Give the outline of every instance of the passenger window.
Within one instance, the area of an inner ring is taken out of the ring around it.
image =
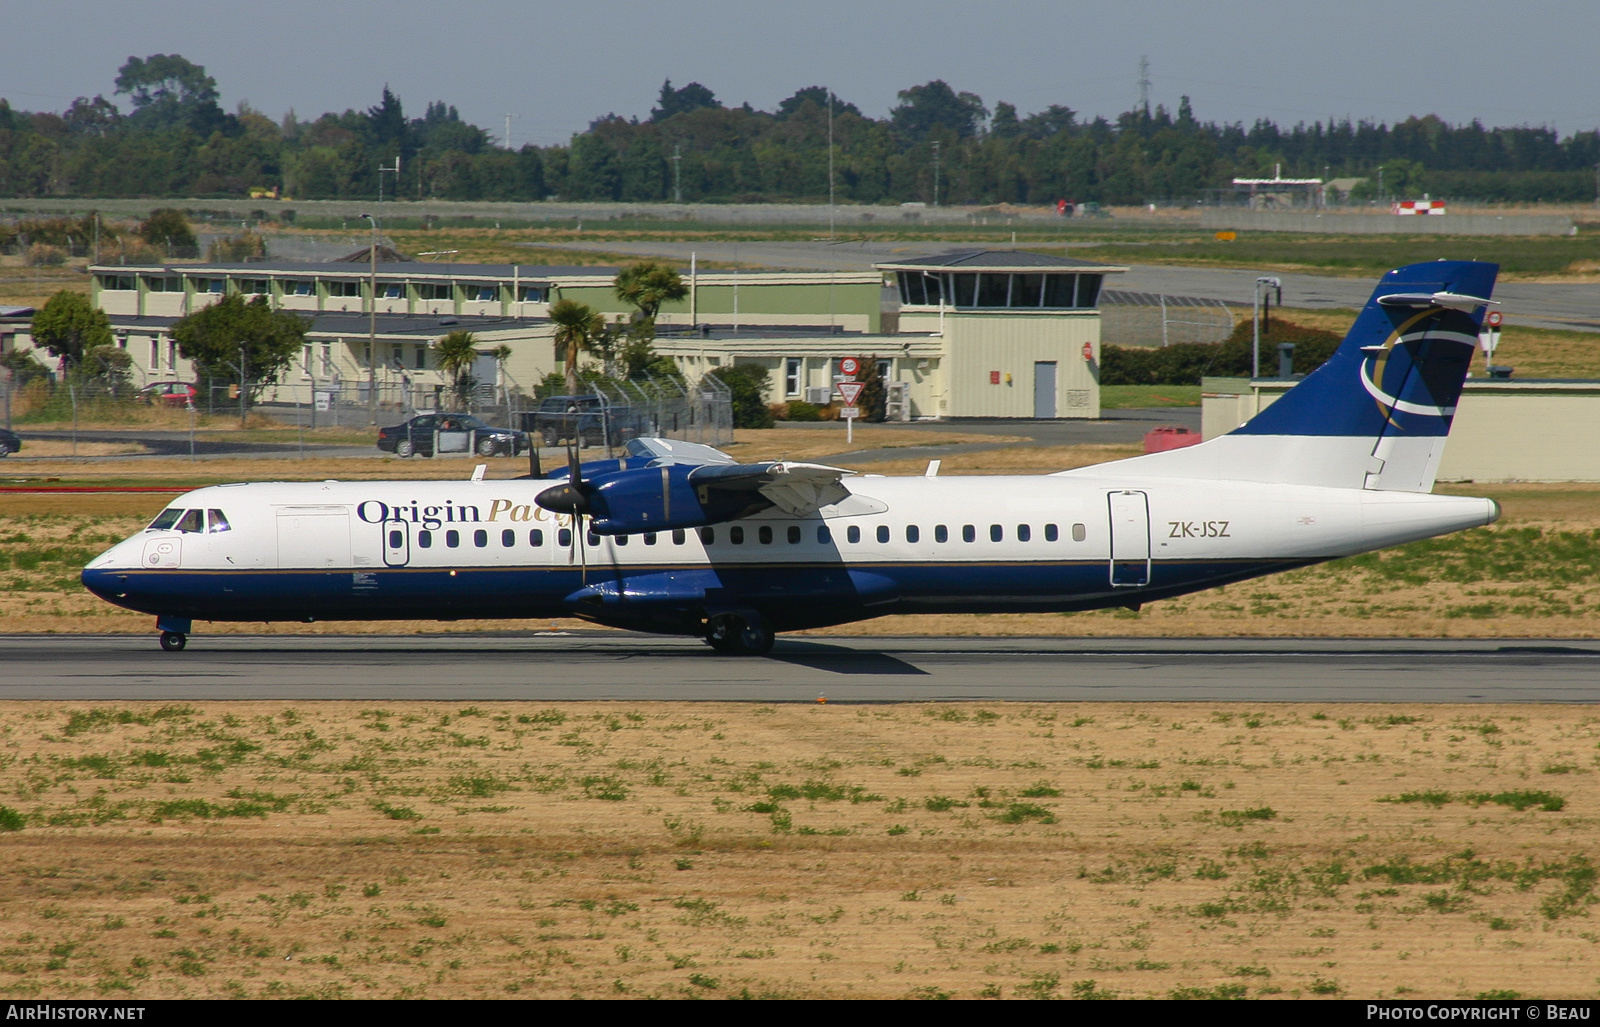
[[[176,530],[183,532],[204,532],[204,514],[202,510],[196,509],[185,511],[182,518],[176,526]]]
[[[539,529],[532,529],[529,533],[529,544],[533,547],[542,547],[544,540],[543,532]]]
[[[208,510],[209,531],[212,533],[226,532],[231,530],[231,526],[222,511],[215,509]]]
[[[391,530],[389,533],[389,540],[388,544],[390,549],[399,549],[403,547],[404,543],[404,533],[400,530]]]
[[[969,543],[974,542],[976,537],[975,527],[969,524],[962,527],[962,537],[963,541]]]
[[[878,525],[876,532],[877,541],[881,544],[890,542],[890,528],[886,525]]]
[[[822,544],[826,545],[831,543],[831,530],[826,526],[818,526],[816,534],[818,544]]]
[[[1059,536],[1057,525],[1053,523],[1047,523],[1044,528],[1044,536],[1046,541],[1053,542],[1057,541]]]
[[[614,536],[614,541],[617,546],[627,546],[630,537],[624,534],[620,535]]]
[[[450,548],[455,548],[459,547],[460,541],[459,532],[455,530],[447,530],[445,537],[446,545]]]
[[[773,536],[772,527],[763,525],[758,530],[758,535],[760,543],[765,544],[771,544],[773,540]]]
[[[715,543],[715,532],[713,528],[709,527],[700,528],[700,537],[703,545],[711,545]]]
[[[503,529],[501,535],[501,545],[506,548],[511,548],[515,546],[516,534],[513,529]]]
[[[934,538],[937,543],[946,543],[948,540],[948,531],[946,525],[940,524],[935,527],[934,532]]]
[[[744,538],[744,529],[739,526],[730,527],[729,534],[729,542],[736,545],[743,544]]]
[[[905,530],[906,540],[909,543],[915,543],[919,541],[920,533],[918,526],[914,525],[908,525]]]
[[[990,528],[989,535],[992,542],[999,542],[1003,540],[1003,529],[1001,525],[993,524]]]
[[[570,529],[562,528],[558,530],[557,541],[559,547],[566,548],[570,547],[572,543],[572,533]]]
[[[487,546],[488,542],[488,534],[486,530],[480,529],[474,531],[474,545],[478,548],[483,548]]]
[[[159,513],[149,526],[148,530],[164,530],[171,529],[185,511],[178,509],[165,509]]]
[[[787,539],[790,544],[799,544],[801,540],[801,528],[797,525],[787,528]]]
[[[675,545],[683,545],[686,541],[686,532],[682,529],[674,529],[672,532],[672,543]]]
[[[1027,542],[1031,540],[1031,527],[1026,524],[1019,524],[1016,529],[1018,541]]]
[[[591,547],[598,547],[601,543],[601,537],[592,530],[587,532],[586,536],[587,544]]]
[[[419,548],[431,548],[433,536],[431,531],[426,529],[419,531],[417,538]]]
[[[847,528],[847,541],[852,544],[859,543],[861,539],[861,532],[859,526],[852,525]]]
[[[1075,523],[1072,527],[1072,537],[1073,541],[1080,542],[1084,541],[1086,537],[1086,526],[1081,523]]]
[[[653,532],[648,532],[643,534],[643,541],[646,546],[654,546],[657,542],[657,534]]]

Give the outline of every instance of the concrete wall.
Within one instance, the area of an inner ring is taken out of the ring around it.
[[[1320,211],[1255,211],[1231,209],[1213,209],[1202,212],[1201,227],[1207,229],[1343,234],[1540,235],[1567,235],[1574,229],[1571,218],[1564,215],[1497,214],[1462,214],[1397,216],[1385,213],[1348,213],[1327,209]]]
[[[1437,476],[1440,481],[1508,482],[1513,481],[1600,481],[1600,447],[1593,440],[1600,437],[1600,381],[1470,380],[1463,391]],[[1202,433],[1206,440],[1228,432],[1283,395],[1289,383],[1269,381],[1252,384],[1246,379],[1207,379],[1202,384]]]
[[[943,373],[948,394],[939,416],[1033,418],[1035,362],[1056,362],[1056,417],[1095,419],[1100,415],[1098,373],[1100,319],[1096,310],[1079,313],[945,313]],[[901,314],[901,330],[937,331],[939,316]],[[1084,360],[1082,348],[1088,342],[1095,361]],[[999,383],[991,381],[997,371]]]

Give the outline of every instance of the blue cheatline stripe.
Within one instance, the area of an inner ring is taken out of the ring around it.
[[[85,570],[82,582],[98,596],[129,609],[215,621],[541,618],[579,613],[617,622],[714,604],[754,606],[781,624],[828,624],[895,612],[1040,612],[1081,610],[1151,601],[1313,563],[1319,559],[1155,561],[1146,588],[1111,588],[1107,561],[840,564],[836,563],[699,564],[589,567],[586,579],[580,567],[422,569],[207,571]]]

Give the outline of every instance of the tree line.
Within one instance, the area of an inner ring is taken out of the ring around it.
[[[834,195],[840,203],[1047,204],[1059,200],[1116,204],[1213,200],[1237,177],[1351,177],[1371,180],[1355,197],[1375,196],[1380,169],[1385,197],[1433,196],[1492,201],[1587,201],[1595,198],[1600,132],[1561,135],[1549,127],[1452,125],[1431,114],[1391,123],[1332,119],[1283,127],[1265,118],[1250,125],[1201,121],[1186,96],[1175,109],[1138,107],[1108,120],[1056,104],[1026,115],[1004,100],[992,106],[939,80],[903,89],[887,118],[874,118],[819,85],[800,89],[769,111],[723,104],[705,85],[664,83],[648,118],[604,114],[564,145],[510,149],[441,100],[426,104],[420,117],[409,117],[400,98],[385,86],[373,107],[301,120],[292,110],[277,122],[243,103],[230,114],[219,106],[216,82],[204,69],[175,54],[130,59],[119,71],[113,99],[80,97],[64,113],[24,112],[0,98],[0,197],[246,196],[254,188],[305,199],[376,197],[527,201],[540,199],[713,202],[819,201],[828,198],[830,152]]]

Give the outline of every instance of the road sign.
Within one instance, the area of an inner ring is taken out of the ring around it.
[[[1503,318],[1501,311],[1491,311],[1486,314],[1485,323],[1490,327],[1497,328],[1501,326]]]
[[[858,358],[852,357],[843,357],[840,361],[840,374],[847,376],[853,376],[859,373],[860,367]]]
[[[859,408],[855,406],[846,406],[840,410],[840,416],[845,419],[850,420],[858,418],[861,412]]]
[[[839,382],[836,387],[843,399],[847,409],[854,408],[861,393],[864,388],[864,383],[852,382]]]

